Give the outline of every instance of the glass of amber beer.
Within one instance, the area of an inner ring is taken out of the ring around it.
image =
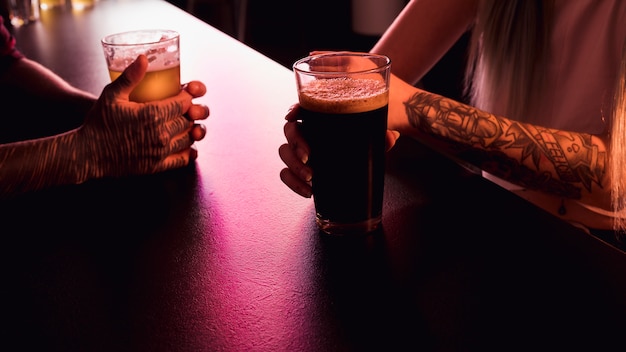
[[[146,75],[137,87],[130,93],[130,100],[137,102],[145,102],[167,98],[178,94],[181,88],[180,73],[179,33],[172,30],[147,29],[113,34],[104,37],[101,41],[110,77],[112,81],[122,74],[125,68],[141,54],[146,54],[149,63]]]
[[[310,147],[309,164],[313,171],[312,183],[317,225],[325,233],[337,235],[368,234],[381,226],[385,165],[385,139],[387,124],[390,66],[390,59],[386,56],[367,53],[343,52],[329,52],[302,58],[293,64],[301,112],[302,132]]]

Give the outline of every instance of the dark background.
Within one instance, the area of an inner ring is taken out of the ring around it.
[[[289,68],[294,61],[306,55],[313,50],[340,50],[369,51],[379,38],[379,35],[365,35],[357,33],[352,29],[352,0],[320,0],[312,1],[274,0],[252,1],[248,0],[243,42]],[[467,37],[463,37],[457,44],[431,71],[419,84],[428,90],[457,100],[464,101],[462,93],[462,76]],[[204,21],[237,38],[237,9],[233,0],[168,0],[173,4],[193,14]]]

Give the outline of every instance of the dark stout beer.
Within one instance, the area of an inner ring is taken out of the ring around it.
[[[381,222],[385,159],[385,135],[387,126],[388,92],[385,82],[381,80],[367,79],[335,78],[315,80],[300,89],[299,97],[304,134],[310,146],[309,163],[313,170],[312,186],[318,224],[321,229],[330,233],[348,234],[353,233],[365,233],[375,230]]]

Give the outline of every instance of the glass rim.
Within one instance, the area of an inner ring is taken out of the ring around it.
[[[331,76],[334,75],[345,75],[346,72],[326,71],[322,71],[311,69],[304,69],[297,67],[307,61],[308,61],[323,57],[344,56],[350,56],[368,58],[378,58],[384,60],[384,64],[369,69],[352,71],[347,72],[351,75],[356,74],[364,74],[377,72],[391,65],[391,60],[387,55],[365,52],[343,51],[331,51],[307,56],[297,60],[292,66],[292,70],[305,74],[322,74]]]
[[[145,45],[149,45],[158,44],[178,39],[180,37],[180,33],[174,30],[168,29],[140,29],[138,30],[133,30],[109,34],[105,36],[101,39],[101,43],[105,45],[114,46],[128,46]],[[112,38],[130,34],[149,33],[154,33],[162,33],[167,34],[167,38],[163,40],[160,39],[155,41],[136,42],[130,43],[117,43],[111,40]]]

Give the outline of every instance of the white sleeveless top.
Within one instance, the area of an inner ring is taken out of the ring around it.
[[[523,121],[551,128],[596,134],[604,133],[607,126],[603,118],[611,118],[614,90],[621,60],[622,47],[626,41],[626,0],[555,0],[555,16],[550,41],[550,56],[548,60],[545,94],[536,101],[528,102],[533,105],[530,110],[538,112]],[[588,219],[587,226],[600,229],[611,229],[614,215],[612,211],[589,206],[575,200],[561,198],[522,188],[483,172],[485,177],[565,220]],[[492,113],[503,115],[502,108],[496,105]],[[566,209],[566,214],[559,214],[559,210]]]

